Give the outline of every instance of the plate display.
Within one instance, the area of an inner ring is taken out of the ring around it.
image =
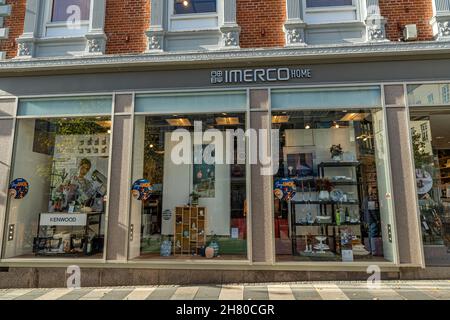
[[[146,179],[139,179],[134,182],[131,190],[132,192],[133,197],[139,200],[145,201],[145,200],[149,199],[150,195],[151,195],[152,189],[150,182]]]
[[[27,194],[29,190],[29,183],[23,178],[17,178],[10,183],[8,193],[9,191],[9,195],[15,199],[23,199]]]
[[[345,195],[343,191],[339,189],[335,189],[330,192],[330,197],[332,201],[337,202],[343,202]]]

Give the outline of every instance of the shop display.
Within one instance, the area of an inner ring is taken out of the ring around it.
[[[173,249],[174,255],[186,255],[201,256],[202,247],[205,247],[206,243],[206,233],[205,233],[207,220],[206,207],[183,206],[185,207],[175,207],[174,245]]]
[[[286,178],[275,181],[274,186],[274,193],[277,198],[282,199],[288,201],[294,197],[296,193],[296,188],[295,183],[292,179],[288,178]]]
[[[23,199],[27,194],[29,190],[29,184],[26,180],[22,178],[18,178],[10,182],[8,192],[11,197],[15,199]]]

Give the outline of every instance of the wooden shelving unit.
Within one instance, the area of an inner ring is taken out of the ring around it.
[[[205,207],[200,207],[186,206],[184,207],[176,207],[175,211],[174,255],[199,255],[201,248],[206,246],[206,219],[207,211]]]

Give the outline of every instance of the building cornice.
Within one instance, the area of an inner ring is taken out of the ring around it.
[[[357,58],[402,58],[418,56],[450,54],[450,41],[431,41],[429,42],[388,42],[357,44],[350,44],[330,46],[315,46],[280,48],[223,50],[203,52],[188,52],[160,53],[128,55],[108,55],[92,56],[15,59],[0,61],[0,74],[30,72],[77,70],[87,71],[91,69],[97,70],[102,69],[106,70],[117,68],[140,67],[157,67],[184,66],[188,67],[203,65],[212,65],[244,63],[265,63],[279,61],[290,63],[304,63],[309,61]]]

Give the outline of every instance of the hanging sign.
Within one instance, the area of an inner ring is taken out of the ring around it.
[[[285,200],[288,201],[292,199],[295,195],[296,193],[296,186],[294,180],[290,178],[285,178],[275,181],[274,186],[274,193],[277,198],[281,200]]]
[[[146,179],[139,179],[133,183],[132,189],[131,189],[133,197],[137,199],[138,200],[144,201],[148,199],[149,199],[150,196],[152,191],[151,183]]]
[[[23,199],[27,194],[29,190],[29,184],[26,180],[22,178],[19,178],[12,181],[9,186],[9,195],[15,199]]]

